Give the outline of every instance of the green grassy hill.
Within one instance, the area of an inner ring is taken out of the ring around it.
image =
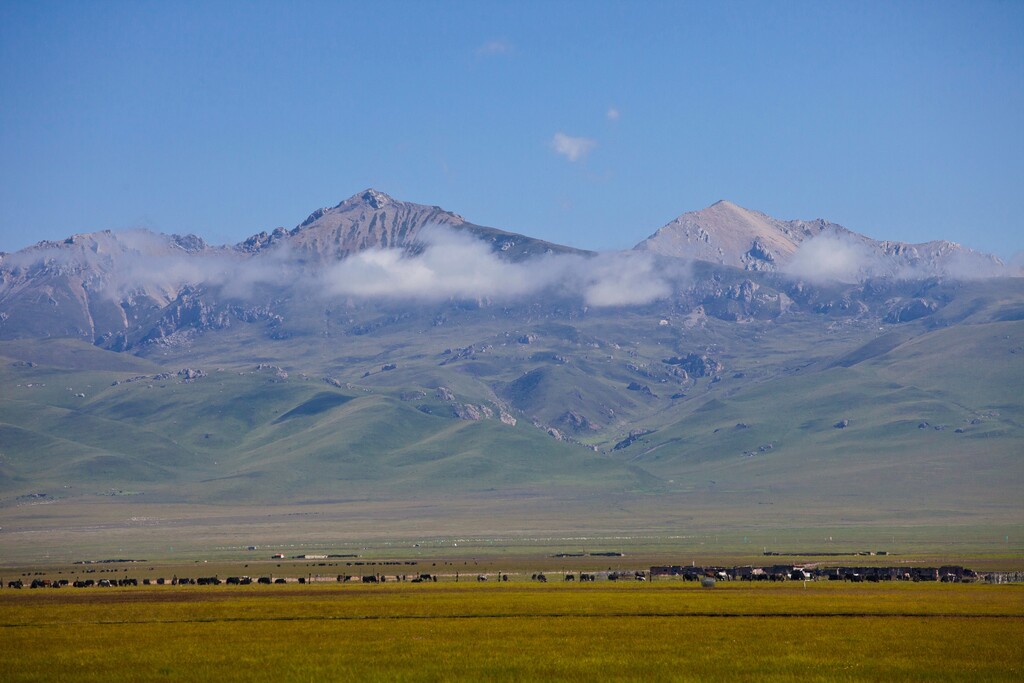
[[[36,493],[64,501],[140,495],[149,502],[255,506],[332,501],[456,500],[479,496],[573,498],[577,509],[602,511],[611,496],[647,501],[634,523],[641,526],[658,517],[657,499],[755,516],[769,508],[784,518],[786,509],[871,520],[996,516],[1023,521],[1019,495],[1024,477],[1024,284],[1008,279],[962,283],[904,283],[875,293],[869,285],[796,290],[779,278],[717,269],[668,300],[645,306],[597,309],[562,301],[517,305],[447,302],[434,304],[354,303],[331,307],[298,296],[278,302],[283,323],[258,319],[176,335],[122,354],[70,339],[0,341],[0,507],[17,505]],[[884,322],[892,303],[925,296],[937,303],[935,312],[910,321]],[[738,284],[758,282],[757,296],[744,298]]]

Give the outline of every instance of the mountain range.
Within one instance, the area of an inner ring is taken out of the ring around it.
[[[959,516],[1020,524],[1024,438],[1024,278],[996,258],[943,241],[914,244],[874,240],[824,220],[784,221],[722,201],[674,219],[630,251],[594,253],[472,223],[439,207],[403,202],[371,189],[312,213],[294,228],[260,232],[234,246],[210,246],[202,238],[140,231],[80,234],[0,256],[0,508],[38,499],[78,501],[129,491],[149,501],[254,505],[275,502],[489,497],[523,501],[573,499],[598,509],[608,497],[762,513],[763,507],[836,509],[865,518]],[[637,518],[637,525],[659,514],[657,504]]]

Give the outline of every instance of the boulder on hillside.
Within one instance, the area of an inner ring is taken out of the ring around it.
[[[680,367],[693,377],[699,377],[712,376],[721,372],[725,367],[715,359],[708,355],[701,355],[690,353],[683,357],[673,357],[661,360],[663,363]]]
[[[187,382],[207,376],[204,370],[191,368],[182,368],[177,374],[178,377],[183,379],[183,381]]]
[[[655,395],[647,385],[643,385],[636,382],[630,382],[626,387],[628,391],[633,391],[651,396]]]
[[[457,417],[462,420],[477,421],[483,419],[484,415],[480,407],[472,404],[456,404],[453,408]]]
[[[585,431],[596,431],[600,429],[600,426],[594,423],[587,417],[573,410],[568,410],[557,419],[555,423],[563,428],[577,433]]]
[[[630,446],[642,437],[651,433],[655,430],[631,430],[626,438],[617,443],[613,448],[613,451],[621,450]]]

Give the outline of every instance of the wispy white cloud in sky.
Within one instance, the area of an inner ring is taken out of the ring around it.
[[[488,41],[480,46],[476,50],[476,55],[481,57],[488,56],[492,56],[508,54],[513,51],[513,47],[511,43],[502,39]]]
[[[618,121],[621,115],[620,111],[614,106],[607,109],[606,115],[607,119],[611,121]]]
[[[551,144],[556,153],[564,156],[571,161],[575,162],[584,157],[597,145],[596,141],[592,139],[584,137],[573,137],[558,131],[554,136]]]

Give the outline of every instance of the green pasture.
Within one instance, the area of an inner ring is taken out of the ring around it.
[[[467,583],[363,585],[171,587],[0,591],[0,655],[8,681],[59,680],[690,680],[1020,680],[1024,672],[1024,586],[921,584],[727,584],[708,589],[669,579],[653,584],[600,582],[588,585]]]

